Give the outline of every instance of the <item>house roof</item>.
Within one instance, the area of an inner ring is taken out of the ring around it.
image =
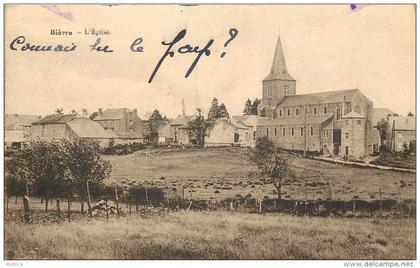
[[[257,125],[258,117],[257,115],[239,115],[235,116],[232,116],[232,119],[238,120],[245,124],[247,126],[252,127]]]
[[[111,108],[103,111],[102,114],[98,114],[93,120],[97,121],[104,120],[116,120],[124,118],[124,114],[125,112],[130,113],[128,112],[133,112],[133,110],[126,108]]]
[[[288,80],[294,80],[292,76],[288,73],[282,46],[280,37],[278,37],[277,43],[274,56],[270,73],[264,80],[265,81],[273,80],[277,79]]]
[[[393,122],[395,122],[394,130],[416,130],[416,117],[414,116],[391,116],[389,117],[388,118],[388,126],[391,130],[393,127]]]
[[[32,121],[32,125],[51,124],[64,124],[68,122],[70,120],[76,117],[77,116],[73,114],[61,115],[53,114],[55,115],[49,115],[42,118],[37,121],[33,122]]]
[[[67,122],[67,124],[70,128],[78,137],[83,138],[117,138],[117,134],[116,136],[112,131],[108,131],[103,128],[100,124],[87,118],[83,117],[75,117]]]
[[[187,124],[192,121],[194,120],[195,116],[193,115],[188,116],[184,115],[180,115],[171,122],[170,125],[183,125]]]
[[[294,117],[289,117],[285,116],[283,117],[279,117],[274,119],[267,117],[259,117],[258,120],[258,126],[268,126],[289,125],[301,125],[305,124],[305,118],[304,116]],[[310,116],[308,115],[306,118],[306,123],[311,125],[316,124],[321,124],[333,118],[334,115],[330,114],[326,114],[328,115]]]
[[[5,120],[4,125],[6,130],[10,130],[17,129],[24,127],[31,126],[31,122],[32,123],[40,119],[40,117],[36,115],[30,115],[10,114],[6,114],[5,116]]]
[[[248,129],[248,127],[246,125],[239,121],[226,118],[220,118],[216,120],[215,120],[211,128],[212,130],[216,125],[220,124],[224,124],[236,129]]]
[[[361,119],[365,118],[360,114],[354,111],[352,111],[348,113],[341,117],[344,119],[349,118],[363,118]]]
[[[231,118],[232,119],[228,119],[229,123],[230,123],[237,128],[244,129],[248,129],[248,126],[243,122],[242,121]]]
[[[309,94],[291,95],[287,96],[283,98],[283,100],[276,106],[282,106],[313,105],[327,103],[337,103],[346,101],[350,100],[353,94],[354,94],[360,91],[357,89],[352,89],[348,90],[344,90],[316,93]]]
[[[373,121],[374,125],[375,125],[382,120],[382,119],[387,120],[388,115],[393,116],[395,113],[389,109],[387,108],[374,108],[373,111]]]
[[[116,134],[118,138],[127,139],[142,139],[144,138],[144,134],[143,133],[135,132],[118,132]]]

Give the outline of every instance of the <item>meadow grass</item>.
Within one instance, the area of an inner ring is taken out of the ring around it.
[[[199,150],[171,151],[161,152],[149,155],[142,152],[138,152],[123,156],[106,156],[105,158],[111,161],[113,167],[110,178],[105,181],[128,187],[135,184],[154,186],[169,189],[178,189],[178,193],[185,187],[185,196],[189,198],[219,200],[239,194],[243,196],[250,194],[254,197],[261,198],[265,196],[272,198],[278,197],[272,184],[266,184],[261,181],[257,169],[244,158],[246,148],[209,148]],[[292,169],[298,178],[292,182],[284,182],[282,189],[283,197],[287,199],[327,199],[331,188],[332,199],[350,200],[354,198],[368,200],[379,199],[379,187],[381,187],[382,198],[395,199],[415,199],[416,174],[403,172],[346,166],[316,160],[297,157],[292,163]],[[305,183],[310,183],[314,186],[304,187]],[[404,187],[400,188],[400,183],[404,182]],[[331,187],[327,186],[331,182]]]
[[[186,212],[182,211],[148,218],[143,218],[137,215],[123,217],[119,219],[111,218],[108,222],[104,219],[80,220],[69,223],[65,222],[58,224],[34,224],[26,225],[15,222],[5,222],[5,259],[415,259],[415,219],[332,218],[300,217],[277,214],[259,214],[216,212]]]

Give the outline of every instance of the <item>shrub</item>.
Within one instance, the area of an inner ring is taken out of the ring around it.
[[[138,186],[134,186],[129,189],[129,198],[134,202],[142,204],[150,203],[153,204],[158,204],[164,201],[165,195],[164,191],[160,188],[156,187],[152,187]]]

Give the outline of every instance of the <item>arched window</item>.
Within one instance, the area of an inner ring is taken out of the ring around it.
[[[282,111],[283,110],[279,109],[279,116],[282,116]]]
[[[327,114],[327,107],[324,107],[324,114]]]
[[[314,115],[318,114],[317,113],[317,110],[315,106],[314,108],[313,112],[314,110]]]
[[[338,106],[336,116],[337,121],[338,120],[340,120],[341,116],[341,110]]]
[[[277,128],[275,126],[274,131],[274,136],[277,136]]]
[[[312,137],[314,133],[313,131],[313,127],[310,127],[310,133]]]
[[[290,116],[290,109],[287,109],[287,115]]]
[[[301,132],[301,136],[305,135],[304,134],[304,129],[305,128],[301,127],[300,132]]]
[[[286,129],[287,128],[283,127],[283,136],[286,136]]]
[[[299,109],[297,107],[295,111],[296,115],[299,115]]]
[[[294,127],[292,127],[291,130],[291,135],[294,136]]]

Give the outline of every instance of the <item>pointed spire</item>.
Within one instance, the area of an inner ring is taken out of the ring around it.
[[[284,79],[285,80],[295,80],[290,75],[287,70],[287,68],[284,55],[282,46],[280,36],[278,38],[274,56],[270,73],[264,80]]]

